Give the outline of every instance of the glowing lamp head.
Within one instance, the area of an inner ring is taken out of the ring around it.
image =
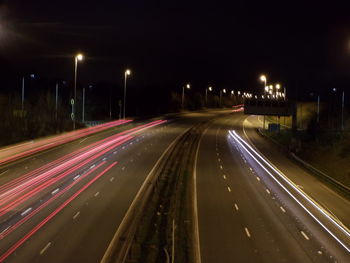
[[[209,89],[207,90],[212,91],[212,87],[211,86],[207,88]]]
[[[232,96],[234,93],[233,89],[231,92]]]
[[[83,59],[83,55],[81,54],[80,54],[76,55],[77,62],[78,61],[82,61]]]
[[[127,76],[131,75],[131,72],[128,68],[125,72],[125,76],[126,74]]]
[[[190,84],[186,84],[186,88],[189,89],[190,89]]]
[[[223,89],[223,93],[226,93],[226,89]]]
[[[266,80],[267,80],[265,75],[261,75],[260,78],[260,79],[262,82],[266,82]]]
[[[278,91],[281,87],[280,84],[276,84],[276,88]]]

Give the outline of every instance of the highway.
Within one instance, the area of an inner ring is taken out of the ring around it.
[[[160,121],[144,127],[137,124],[119,134],[112,130],[76,141],[3,167],[2,185],[0,189],[1,199],[1,251],[0,262],[99,262],[127,209],[147,174],[167,146],[187,126],[179,124],[172,128],[171,122]]]
[[[349,225],[349,218],[344,215],[350,215],[350,207],[348,201],[302,169],[275,149],[276,147],[257,134],[254,128],[260,125],[255,118],[245,116],[240,113],[235,113],[230,116],[219,118],[213,123],[203,136],[199,150],[196,175],[197,183],[198,220],[201,262],[348,262],[350,258],[350,241],[347,230],[343,231],[341,221],[332,222],[332,218],[340,218],[345,225]],[[304,192],[314,201],[328,208],[319,210],[303,196]],[[296,180],[296,184],[290,183],[279,176],[279,171],[275,166],[281,169],[283,175],[292,180]],[[261,159],[259,150],[265,154],[261,157],[273,161],[271,167]],[[254,146],[250,149],[250,145],[258,145],[257,152]],[[327,212],[332,210],[333,214]]]
[[[347,262],[350,258],[350,240],[346,226],[350,226],[350,205],[347,199],[331,189],[287,158],[280,154],[276,147],[257,134],[255,129],[260,123],[256,117],[244,116],[240,111],[211,111],[198,113],[188,113],[169,120],[152,120],[145,122],[131,122],[109,127],[89,136],[73,135],[78,137],[4,163],[0,168],[0,262],[100,262],[113,237],[145,179],[169,145],[189,128],[199,123],[210,121],[210,125],[204,132],[199,144],[196,171],[196,204],[201,262]],[[38,146],[50,144],[46,141]]]

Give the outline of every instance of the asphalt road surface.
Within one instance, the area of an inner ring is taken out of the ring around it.
[[[216,120],[204,134],[200,145],[197,166],[197,196],[199,233],[201,262],[208,262],[349,262],[350,258],[349,248],[350,240],[346,230],[342,229],[341,221],[347,226],[349,222],[350,207],[348,201],[309,174],[275,149],[276,147],[268,142],[256,133],[255,127],[259,124],[255,118],[246,119],[247,117],[240,113],[235,113]],[[313,204],[317,202],[328,209],[320,209]],[[283,179],[283,176],[290,178],[297,183]],[[258,149],[248,147],[252,144],[256,145]],[[338,221],[332,223],[332,219],[337,217]]]
[[[199,149],[197,168],[197,198],[201,262],[349,262],[349,237],[345,228],[350,224],[350,207],[348,201],[278,152],[274,146],[256,134],[254,127],[260,124],[256,118],[234,113],[220,111],[184,114],[181,118],[164,122],[160,121],[130,124],[114,128],[61,145],[0,167],[0,262],[99,262],[137,192],[154,165],[169,145],[188,128],[199,122],[215,118],[203,135]],[[261,152],[255,152],[255,148],[249,148],[253,143]],[[279,170],[269,165],[271,161]],[[283,177],[291,178],[292,183]]]

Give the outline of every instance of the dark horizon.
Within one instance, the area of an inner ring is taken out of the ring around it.
[[[28,2],[29,1],[3,1],[0,7],[2,39],[0,57],[3,83],[8,83],[3,89],[13,90],[20,89],[20,78],[25,74],[35,73],[40,77],[53,80],[62,79],[70,82],[73,77],[73,56],[80,51],[85,55],[84,61],[79,64],[79,82],[83,86],[103,81],[121,88],[123,84],[123,72],[126,67],[131,68],[133,72],[130,84],[135,90],[150,89],[163,89],[181,92],[181,86],[188,82],[199,92],[204,92],[205,87],[210,85],[217,89],[227,88],[258,93],[262,91],[262,84],[259,80],[259,74],[266,74],[269,81],[286,86],[288,95],[293,98],[307,99],[309,92],[327,94],[334,88],[344,90],[350,84],[349,27],[350,21],[345,12],[346,8],[339,6],[331,8],[319,3],[298,4],[274,3],[237,3],[179,2],[167,3],[155,1],[146,4],[142,1],[107,1],[95,3],[60,1],[56,3],[44,1]]]

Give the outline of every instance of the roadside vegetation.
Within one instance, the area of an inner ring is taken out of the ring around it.
[[[301,158],[319,170],[325,173],[350,188],[350,121],[345,118],[344,123],[344,130],[341,129],[341,122],[340,115],[331,113],[329,108],[326,104],[321,108],[319,122],[317,120],[316,103],[298,103],[298,113],[297,130],[294,134],[291,129],[292,122],[291,117],[284,118],[280,117],[281,128],[281,132],[274,132],[264,131],[265,134],[294,153]],[[266,119],[268,123],[278,123],[278,117],[270,117]]]

